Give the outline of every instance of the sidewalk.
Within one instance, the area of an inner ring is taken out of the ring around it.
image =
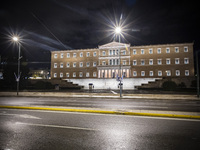
[[[31,97],[31,96],[35,97],[39,96],[40,97],[44,96],[47,97],[87,97],[89,98],[93,97],[93,98],[97,97],[108,98],[120,98],[120,96],[119,94],[107,93],[82,93],[64,92],[19,92],[19,96]],[[196,98],[198,97],[195,95],[190,95],[172,94],[122,94],[123,97],[121,98],[126,99],[124,98],[131,99],[150,99],[157,100],[155,99],[172,100],[200,100],[200,98]],[[17,92],[0,92],[0,97],[5,96],[17,96],[16,93]]]

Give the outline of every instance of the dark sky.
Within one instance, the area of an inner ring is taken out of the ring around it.
[[[49,51],[53,50],[66,49],[94,48],[112,41],[111,29],[112,23],[118,21],[122,15],[121,23],[122,21],[126,27],[123,42],[133,45],[161,44],[166,43],[194,42],[194,49],[200,49],[200,36],[199,32],[200,24],[200,11],[198,1],[178,0],[6,0],[5,2],[1,1],[0,8],[0,55],[5,56],[8,52],[11,53],[16,50],[16,46],[12,45],[9,37],[13,34],[19,34],[22,39],[22,45],[27,57],[31,61],[50,61]]]

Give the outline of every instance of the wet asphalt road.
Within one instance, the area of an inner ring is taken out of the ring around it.
[[[40,106],[52,106],[73,107],[78,107],[99,108],[111,109],[122,110],[134,110],[138,109],[145,110],[154,110],[175,111],[179,111],[196,112],[200,112],[200,101],[198,100],[159,100],[131,99],[121,99],[123,100],[118,99],[98,98],[70,98],[48,97],[0,97],[0,105],[10,105],[19,106],[17,105],[31,106],[35,105]]]
[[[75,150],[119,150],[170,150],[187,150],[200,149],[200,120],[179,119],[167,118],[141,117],[117,115],[93,114],[80,113],[60,112],[48,111],[26,110],[0,109],[0,150]]]

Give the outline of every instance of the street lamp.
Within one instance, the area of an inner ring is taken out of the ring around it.
[[[120,71],[119,75],[120,81],[119,79],[120,83],[120,97],[122,97],[122,86],[121,79],[122,81],[121,68],[121,52],[119,47],[119,65],[120,63],[119,68],[119,73]],[[115,34],[118,34],[119,38],[119,42],[120,44],[120,40],[121,30],[122,32],[121,27],[120,28],[119,26],[115,28]]]
[[[20,58],[21,60],[20,51],[21,51],[20,46],[20,42],[18,37],[16,36],[15,36],[11,39],[13,39],[13,41],[17,43],[19,48],[18,57],[18,72],[16,77],[17,85],[17,97],[19,94],[19,88],[20,74]]]

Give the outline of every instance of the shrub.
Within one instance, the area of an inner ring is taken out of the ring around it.
[[[37,89],[51,89],[55,87],[49,82],[39,81],[35,83],[34,87]]]
[[[166,81],[162,84],[163,90],[170,91],[172,91],[176,89],[177,86],[175,82],[171,81]]]

